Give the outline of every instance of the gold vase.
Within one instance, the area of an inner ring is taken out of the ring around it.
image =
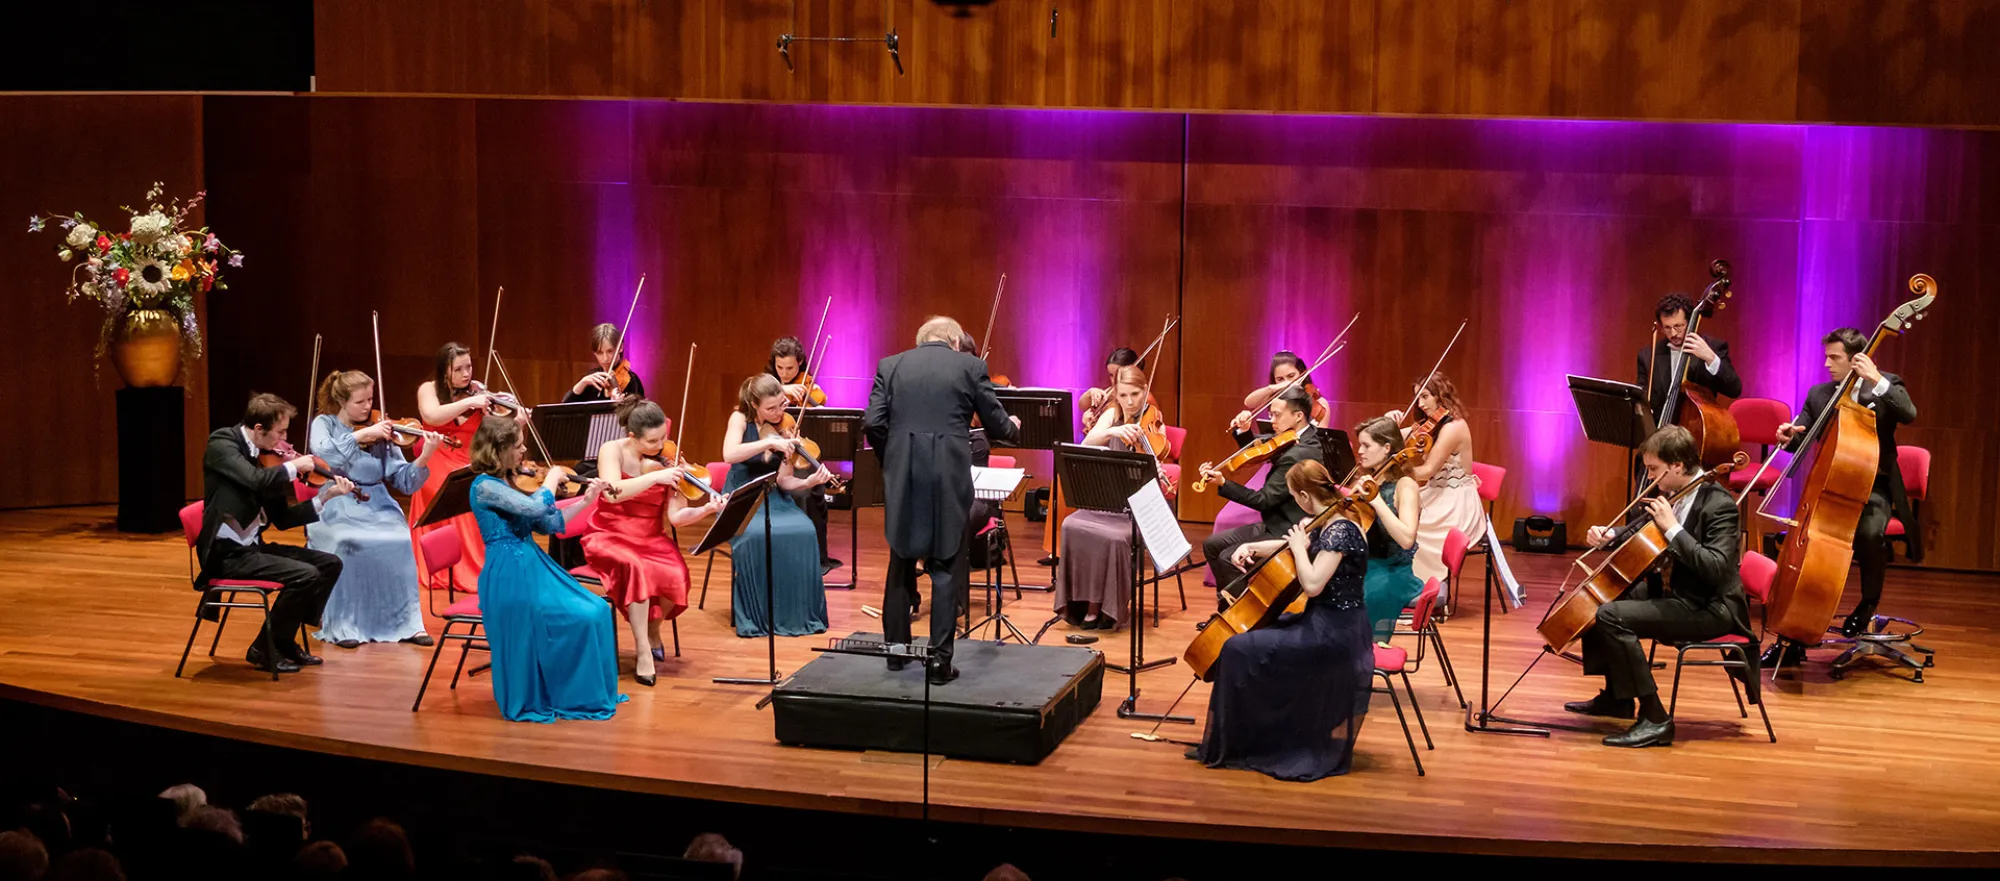
[[[162,387],[174,385],[180,371],[181,323],[172,311],[157,309],[136,309],[127,313],[120,321],[109,347],[109,354],[117,372],[129,388]]]

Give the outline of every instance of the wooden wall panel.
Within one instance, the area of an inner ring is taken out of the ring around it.
[[[2000,125],[2000,101],[1987,86],[2000,71],[1990,47],[2000,40],[2000,0],[1273,0],[1091,0],[997,3],[959,19],[926,0],[456,0],[418,4],[384,0],[323,0],[315,5],[318,88],[324,91],[982,106],[1363,113],[1667,120]],[[794,43],[794,71],[787,71],[775,48],[783,33],[804,37],[866,37],[870,43]],[[899,32],[906,73],[898,76],[878,38],[892,28]],[[1060,19],[1051,37],[1049,10]]]
[[[186,199],[202,188],[201,100],[191,96],[0,96],[0,119],[6,120],[8,136],[0,139],[0,215],[7,227],[0,239],[0,259],[14,269],[7,292],[9,339],[0,350],[0,373],[8,377],[4,401],[19,423],[0,437],[0,452],[21,465],[0,486],[0,508],[115,502],[117,497],[117,425],[114,391],[122,384],[109,361],[93,372],[93,354],[104,316],[100,307],[86,302],[66,303],[64,292],[75,266],[56,259],[61,233],[53,228],[27,235],[28,216],[80,210],[99,223],[123,225],[122,205],[140,206],[152,182],[164,182],[168,195]],[[181,381],[189,392],[185,417],[187,449],[198,452],[208,429],[207,370],[199,360]],[[227,242],[248,250],[240,229],[211,219]],[[239,287],[232,271],[232,289],[214,296],[253,299],[259,292]],[[191,460],[186,475],[190,494],[199,495],[199,463]],[[208,333],[206,305],[214,298],[200,298],[196,307]],[[265,256],[250,250],[252,262]]]

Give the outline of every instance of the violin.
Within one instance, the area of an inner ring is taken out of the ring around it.
[[[1288,429],[1273,436],[1256,440],[1233,453],[1214,467],[1225,472],[1233,471],[1263,463],[1273,456],[1279,454],[1298,440],[1299,434],[1298,429]],[[1207,485],[1205,478],[1198,478],[1191,486],[1194,492],[1205,492]]]
[[[632,383],[632,375],[628,359],[621,356],[612,371],[613,381],[612,395],[614,399],[623,398],[628,392]]]
[[[710,498],[727,498],[726,494],[720,492],[711,485],[712,476],[707,467],[690,463],[679,457],[675,441],[665,441],[661,453],[650,456],[641,456],[640,475],[650,474],[669,468],[680,468],[683,474],[675,489],[690,503],[699,504],[704,503]]]
[[[1851,369],[1833,393],[1832,401],[1796,441],[1799,450],[1777,480],[1780,485],[1804,462],[1810,462],[1792,519],[1775,518],[1765,510],[1780,494],[1775,483],[1758,509],[1758,515],[1787,524],[1787,535],[1777,557],[1778,567],[1767,612],[1767,630],[1809,647],[1819,643],[1844,591],[1853,554],[1854,533],[1871,492],[1879,466],[1880,445],[1875,414],[1851,397],[1859,375]],[[1930,275],[1916,274],[1907,283],[1916,298],[1901,305],[1878,325],[1864,351],[1871,359],[1886,336],[1904,334],[1935,300],[1938,285]]]
[[[298,453],[289,443],[280,441],[275,449],[259,451],[258,464],[266,468],[283,466],[297,459],[308,460],[309,467],[298,475],[298,480],[313,488],[323,487],[333,479],[337,478],[353,480],[344,472],[333,468],[322,459],[314,455]],[[351,492],[357,501],[366,502],[370,500],[369,494],[357,484]]]
[[[1696,333],[1701,320],[1727,305],[1726,300],[1731,294],[1730,264],[1719,258],[1711,263],[1712,280],[1700,301],[1687,317],[1688,326],[1675,353],[1682,354],[1679,375],[1672,377],[1656,425],[1678,424],[1688,429],[1696,441],[1703,465],[1710,467],[1730,459],[1740,446],[1740,431],[1735,419],[1714,392],[1685,379],[1694,359],[1685,357],[1685,345],[1688,336]],[[1689,407],[1679,406],[1684,398]]]
[[[1300,560],[1295,560],[1289,545],[1259,560],[1238,583],[1244,588],[1223,612],[1215,613],[1182,655],[1198,679],[1213,681],[1213,666],[1229,636],[1269,626],[1302,599],[1303,588],[1299,581]],[[1380,480],[1393,465],[1406,464],[1428,454],[1429,438],[1420,438],[1384,461],[1377,469],[1352,481],[1341,496],[1315,516],[1305,525],[1309,534],[1316,533],[1338,516],[1352,520],[1365,532],[1376,518],[1370,502],[1379,494]]]
[[[566,478],[558,489],[552,491],[557,498],[567,498],[575,496],[581,492],[583,484],[569,468],[562,466],[545,466],[533,460],[524,459],[508,477],[510,484],[523,493],[532,494],[542,489],[547,481],[559,473]]]
[[[823,467],[818,458],[821,451],[816,442],[799,434],[797,422],[788,412],[781,419],[776,428],[778,433],[793,441],[794,451],[787,461],[791,468],[806,470],[817,470]],[[847,490],[843,481],[835,474],[822,486],[822,491],[830,495],[841,494]]]
[[[1537,628],[1551,650],[1560,652],[1594,625],[1600,607],[1616,600],[1653,569],[1666,554],[1668,547],[1666,536],[1653,519],[1648,517],[1622,527],[1606,547],[1609,556],[1596,569],[1588,570],[1580,586],[1553,605]],[[1669,503],[1676,503],[1690,496],[1704,484],[1717,482],[1748,461],[1748,455],[1739,450],[1731,460],[1706,471],[1686,486],[1668,496]],[[1654,485],[1650,484],[1625,510],[1629,511],[1639,500],[1653,496]]]

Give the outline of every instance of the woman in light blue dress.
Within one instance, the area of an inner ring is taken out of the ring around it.
[[[764,512],[755,513],[731,542],[733,623],[739,637],[763,637],[770,628],[783,637],[815,634],[827,631],[827,606],[818,540],[813,523],[791,496],[799,490],[815,491],[832,477],[824,467],[805,473],[787,464],[796,441],[780,430],[787,402],[777,377],[760,373],[740,385],[738,408],[730,417],[723,444],[723,457],[730,465],[724,492],[733,492],[755,478],[776,472],[776,486],[764,499],[770,522],[770,584],[766,578],[766,550]]]
[[[533,536],[558,533],[595,504],[605,484],[595,479],[586,482],[582,501],[563,510],[555,506],[553,493],[575,476],[553,467],[537,492],[525,493],[507,479],[518,471],[525,452],[518,423],[508,419],[485,420],[473,438],[470,467],[477,475],[471,487],[471,509],[485,544],[485,560],[477,596],[491,653],[493,690],[503,716],[512,721],[552,722],[561,719],[609,719],[625,696],[618,692],[615,630],[605,600],[582,587],[543,550]]]
[[[375,382],[361,371],[335,371],[327,376],[316,393],[319,414],[310,427],[310,450],[369,494],[369,501],[358,501],[355,494],[341,496],[326,504],[318,522],[308,528],[308,547],[337,555],[343,562],[343,571],[327,602],[317,639],[351,649],[365,642],[405,642],[431,646],[419,606],[418,579],[408,522],[389,490],[408,495],[423,485],[429,475],[428,462],[439,444],[435,434],[412,463],[393,442],[389,422],[368,423],[375,401]]]

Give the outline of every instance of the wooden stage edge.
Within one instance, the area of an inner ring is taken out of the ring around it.
[[[1768,695],[1779,743],[1767,742],[1755,713],[1742,720],[1716,670],[1690,670],[1681,690],[1681,741],[1667,750],[1617,751],[1570,732],[1544,739],[1471,734],[1434,661],[1413,677],[1437,747],[1422,754],[1428,777],[1416,777],[1392,709],[1379,698],[1364,729],[1352,775],[1310,784],[1281,783],[1252,773],[1205,769],[1180,757],[1180,747],[1131,740],[1139,726],[1116,717],[1126,678],[1107,676],[1104,701],[1069,740],[1036,767],[932,758],[930,818],[944,822],[1259,843],[1482,855],[1719,863],[2000,867],[2000,684],[1993,635],[2000,626],[2000,578],[1905,569],[1892,574],[1886,608],[1933,624],[1925,637],[1941,659],[1922,685],[1870,669],[1835,682],[1820,659]],[[910,819],[922,816],[921,762],[914,756],[787,747],[771,740],[768,713],[754,708],[763,689],[713,685],[708,678],[762,668],[763,641],[737,640],[729,628],[727,560],[719,560],[707,607],[681,617],[683,657],[662,664],[657,689],[632,685],[630,636],[620,635],[626,703],[611,722],[526,725],[499,720],[484,677],[447,691],[448,658],[418,714],[408,709],[430,649],[392,645],[318,649],[328,663],[273,684],[240,660],[254,627],[232,625],[215,659],[192,655],[185,679],[173,678],[193,603],[179,536],[128,536],[111,531],[108,507],[0,512],[0,697],[93,716],[240,741],[422,767],[672,797]],[[1531,597],[1527,611],[1494,617],[1494,693],[1502,691],[1537,650],[1532,625],[1557,585],[1568,558],[1513,557]],[[859,606],[880,601],[880,511],[862,512],[861,591],[829,591],[830,634],[870,628]],[[1509,702],[1505,713],[1554,720],[1561,700],[1587,696],[1593,681],[1543,664]],[[1443,629],[1469,697],[1477,701],[1480,608],[1475,597]],[[1207,594],[1192,578],[1185,612],[1168,583],[1161,629],[1148,631],[1150,657],[1179,651]],[[1159,711],[1186,682],[1184,669],[1142,674],[1142,709]],[[1024,628],[1047,617],[1048,594],[1029,593],[1008,608]],[[780,669],[797,670],[823,639],[780,640]],[[77,641],[77,625],[94,614],[119,636],[116,647]],[[1295,829],[1242,823],[1243,816],[1297,817]],[[1202,717],[1207,689],[1199,685],[1177,711]],[[1097,644],[1111,659],[1126,654],[1125,630]],[[845,546],[845,514],[834,515],[834,545]],[[1040,529],[1014,517],[1013,530],[1026,538]],[[1189,740],[1199,728],[1175,725],[1168,736]],[[1862,787],[1885,786],[1901,797],[1878,799]],[[1476,591],[1478,562],[1466,572]]]

